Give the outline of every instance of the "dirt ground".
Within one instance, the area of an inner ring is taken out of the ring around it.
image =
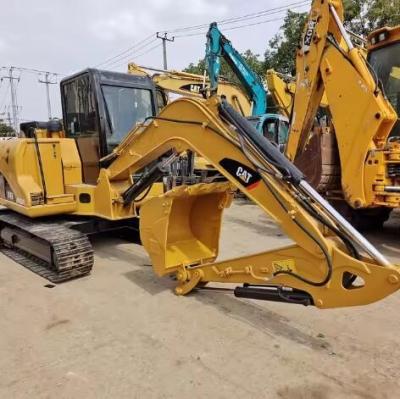
[[[322,311],[312,307],[240,300],[229,294],[204,291],[185,297],[176,297],[171,290],[174,284],[169,278],[159,279],[152,272],[147,255],[142,247],[114,238],[100,237],[94,243],[96,255],[94,271],[90,276],[52,288],[45,288],[46,281],[0,255],[0,398],[213,398],[285,398],[290,399],[397,398],[400,390],[400,293],[378,303],[366,307]],[[288,239],[254,206],[240,200],[225,214],[221,258],[232,257],[288,243]],[[400,263],[399,218],[394,218],[383,232],[369,237],[389,258]]]

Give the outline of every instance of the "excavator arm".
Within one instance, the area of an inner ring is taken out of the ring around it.
[[[288,118],[290,118],[292,110],[296,88],[295,77],[288,75],[282,74],[270,68],[267,72],[265,77],[267,84],[269,92],[271,95],[275,104],[279,108],[280,112]],[[321,100],[320,106],[324,108],[328,107],[325,93]]]
[[[187,96],[191,96],[199,98],[203,98],[203,92],[210,83],[208,78],[200,75],[174,70],[162,70],[140,66],[133,63],[128,64],[128,73],[137,74],[143,74],[148,77],[147,69],[155,72],[151,77],[156,86],[168,93],[172,93]],[[239,86],[223,79],[219,79],[217,95],[225,96],[228,102],[239,112],[245,116],[251,114],[251,104],[247,96]]]
[[[269,91],[275,103],[278,107],[281,112],[288,118],[290,118],[296,87],[295,83],[294,78],[290,76],[286,76],[279,73],[271,69],[267,71],[265,78],[266,79]]]
[[[360,208],[379,205],[394,206],[398,198],[384,193],[381,188],[392,181],[384,181],[388,175],[385,170],[389,161],[397,159],[399,150],[386,158],[388,138],[397,118],[396,114],[380,88],[379,84],[360,49],[354,47],[342,23],[343,17],[343,7],[341,1],[327,0],[314,0],[300,48],[297,53],[297,64],[296,87],[290,132],[286,152],[289,159],[295,162],[305,148],[322,96],[325,91],[335,133],[340,160],[341,182],[345,198],[353,208]]]
[[[158,117],[153,117],[126,138],[107,161],[110,165],[100,173],[99,185],[108,185],[126,178],[147,165],[164,164],[183,152],[192,151],[204,157],[226,178],[227,182],[211,183],[178,186],[161,195],[142,201],[139,209],[141,239],[152,260],[154,270],[158,275],[175,274],[178,282],[176,294],[185,294],[208,282],[245,284],[235,289],[235,296],[313,305],[322,308],[361,305],[376,301],[397,290],[400,285],[400,272],[397,266],[392,265],[305,182],[300,171],[285,158],[273,144],[259,135],[252,125],[223,101],[215,96],[207,100],[181,98],[167,105]],[[293,239],[294,244],[274,250],[221,262],[215,262],[218,252],[218,239],[223,208],[229,205],[232,188],[239,189],[272,218]],[[148,185],[142,181],[139,188],[136,182],[114,202],[115,207],[125,200],[134,201]],[[147,177],[150,185],[153,180],[151,174]]]
[[[212,23],[207,34],[206,62],[210,80],[210,93],[213,94],[217,93],[219,76],[221,67],[221,62],[220,58],[223,57],[231,68],[243,86],[253,105],[252,115],[257,116],[265,114],[267,109],[267,95],[263,83],[257,74],[251,69],[238,51],[233,47],[231,42],[221,33],[216,23]]]

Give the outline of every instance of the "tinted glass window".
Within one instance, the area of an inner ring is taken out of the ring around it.
[[[399,116],[400,114],[400,42],[389,46],[378,49],[370,53],[369,57],[369,61],[382,83],[386,94]],[[400,125],[398,122],[393,134],[397,136],[400,135]]]
[[[156,91],[157,99],[157,113],[161,113],[159,112],[165,107],[167,103],[167,99],[165,94],[162,91],[158,90]]]
[[[286,144],[288,138],[289,130],[289,123],[286,121],[280,121],[279,130],[279,144]]]
[[[138,123],[142,122],[148,117],[153,115],[152,98],[151,90],[125,87],[103,85],[102,89],[106,105],[110,129],[112,133],[107,139],[109,145],[117,146],[130,130]]]
[[[279,124],[279,120],[272,119],[272,120],[266,119],[263,126],[263,133],[264,137],[271,141],[276,142],[277,140],[276,134],[277,124]]]
[[[67,136],[72,137],[97,135],[97,119],[96,108],[94,98],[92,93],[90,80],[88,75],[85,75],[65,84],[63,92],[66,115],[66,127]]]

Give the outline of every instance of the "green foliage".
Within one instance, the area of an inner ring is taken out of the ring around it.
[[[0,120],[0,137],[4,137],[11,136],[15,135],[15,133],[14,129],[10,126],[4,123],[3,120]]]
[[[368,35],[371,31],[384,26],[394,26],[400,24],[400,0],[344,0],[345,14],[345,24],[348,29],[360,35]]]
[[[279,72],[292,75],[295,70],[296,49],[300,42],[308,14],[295,12],[288,10],[281,27],[279,31],[268,43],[267,48],[264,54],[264,61],[260,60],[259,56],[248,50],[242,54],[246,61],[253,69],[257,73],[263,78],[267,69],[274,69]],[[400,24],[400,0],[343,0],[345,12],[345,26],[355,33],[365,36],[375,29],[385,26],[394,26]],[[198,74],[204,74],[204,60],[201,60],[196,64],[191,63],[185,71]],[[226,63],[222,60],[221,69],[222,75],[231,81],[236,82],[238,81]]]
[[[204,59],[200,59],[197,64],[192,63],[191,62],[187,68],[183,69],[184,72],[200,75],[202,75],[204,74],[205,66],[205,61]]]
[[[288,10],[287,14],[281,27],[280,32],[273,37],[268,43],[268,47],[265,53],[265,70],[270,69],[274,69],[279,72],[283,73],[290,74],[295,70],[295,59],[296,49],[300,41],[303,30],[307,17],[308,13],[299,13]]]

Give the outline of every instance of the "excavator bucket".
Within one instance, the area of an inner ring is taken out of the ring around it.
[[[178,267],[205,263],[214,261],[218,254],[220,230],[223,210],[229,206],[232,198],[232,191],[229,183],[198,184],[189,186],[179,186],[160,196],[151,198],[140,207],[140,232],[142,244],[150,255],[155,273],[160,276],[177,271]]]
[[[297,156],[294,163],[303,173],[306,177],[306,179],[313,188],[319,192],[324,193],[331,190],[340,190],[340,163],[335,136],[331,130],[324,128],[317,128],[310,138],[302,153]]]

